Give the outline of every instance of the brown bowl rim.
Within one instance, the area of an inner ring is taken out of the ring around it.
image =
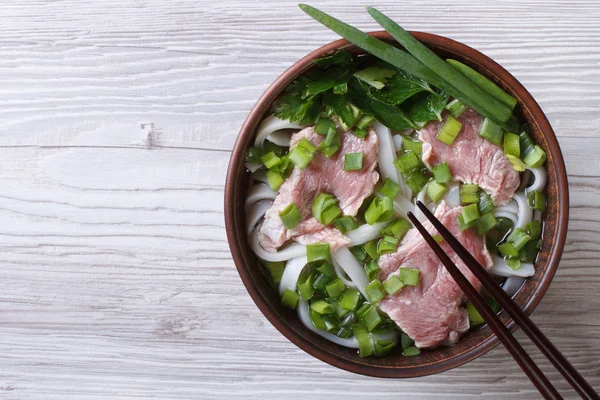
[[[430,363],[416,366],[395,367],[376,366],[349,360],[325,351],[290,327],[275,311],[272,306],[253,284],[239,240],[245,240],[245,230],[236,228],[236,212],[235,195],[236,173],[242,170],[246,148],[258,124],[272,103],[289,83],[311,66],[311,61],[342,48],[357,48],[344,39],[340,39],[325,45],[313,51],[299,60],[281,74],[264,92],[246,117],[232,151],[225,186],[224,208],[227,237],[233,259],[239,274],[249,294],[259,309],[277,330],[298,347],[313,356],[331,365],[351,372],[374,377],[393,378],[406,378],[424,376],[446,371],[464,364],[486,353],[499,344],[497,337],[486,326],[487,335],[481,342],[456,355]],[[540,131],[546,138],[556,176],[558,209],[557,211],[555,235],[546,266],[546,272],[542,275],[538,284],[532,290],[523,306],[523,310],[529,315],[535,309],[546,292],[554,276],[564,248],[568,225],[569,205],[568,182],[563,156],[555,134],[547,118],[536,101],[520,82],[499,64],[482,53],[460,42],[441,36],[423,32],[411,31],[411,34],[424,43],[446,51],[460,55],[476,63],[483,74],[494,77],[511,89],[519,104],[526,105]],[[392,42],[391,36],[386,31],[375,31],[368,34],[382,40]],[[504,315],[503,320],[511,332],[517,330],[513,320]]]

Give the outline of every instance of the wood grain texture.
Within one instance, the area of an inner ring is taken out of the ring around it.
[[[223,185],[229,154],[241,123],[253,103],[275,77],[305,53],[338,37],[304,15],[293,1],[264,0],[259,2],[178,0],[26,1],[8,0],[0,8],[0,399],[148,398],[174,399],[223,398],[330,398],[345,394],[346,398],[503,399],[533,399],[539,395],[501,347],[463,367],[436,376],[402,381],[382,380],[353,375],[317,361],[286,341],[260,314],[245,291],[229,255],[222,214]],[[571,217],[567,246],[555,280],[532,318],[596,387],[600,387],[600,272],[597,253],[600,248],[600,135],[600,3],[593,1],[381,1],[373,3],[408,28],[445,35],[477,48],[507,67],[531,92],[548,115],[563,148],[570,179]],[[358,2],[333,0],[310,2],[365,30],[378,30]],[[576,398],[547,362],[541,362],[567,398]]]

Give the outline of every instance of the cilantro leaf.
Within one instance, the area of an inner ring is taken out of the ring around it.
[[[331,93],[326,93],[323,97],[323,104],[325,105],[327,113],[329,113],[337,116],[339,120],[340,124],[346,130],[350,129],[354,124],[355,120],[355,116],[350,105],[346,100],[344,96]]]
[[[381,89],[385,86],[387,79],[392,77],[396,74],[397,70],[380,66],[372,66],[365,69],[358,71],[353,74],[356,78],[376,88],[377,89]]]
[[[312,74],[312,81],[306,85],[306,89],[304,93],[304,97],[307,97],[321,93],[347,82],[351,74],[351,70],[344,66],[340,66],[328,69],[322,72],[316,72]]]
[[[423,91],[434,92],[427,82],[408,73],[402,70],[398,70],[398,72],[391,78],[387,82],[385,87],[379,91],[372,93],[380,100],[392,105],[397,105],[402,103],[414,95]]]
[[[320,58],[314,60],[314,63],[320,67],[324,68],[333,65],[344,65],[348,66],[348,65],[352,64],[353,59],[350,53],[346,51],[338,51],[332,55]]]
[[[443,92],[441,93],[420,93],[412,99],[408,113],[409,118],[419,127],[425,126],[429,121],[436,120],[442,121],[441,115],[449,98],[448,94]]]
[[[282,98],[275,108],[274,114],[279,118],[284,119],[288,119],[292,122],[297,122],[300,124],[309,124],[314,123],[318,116],[321,106],[320,96],[312,96],[305,99],[301,96],[294,93],[290,93]]]

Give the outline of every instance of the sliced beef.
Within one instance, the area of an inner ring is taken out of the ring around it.
[[[459,134],[450,146],[441,141],[437,140],[438,131],[443,122],[430,122],[419,133],[420,138],[423,142],[423,161],[431,167],[442,162],[447,162],[454,179],[467,183],[475,183],[489,193],[495,205],[504,205],[511,199],[519,185],[519,173],[514,169],[501,148],[479,136],[478,132],[483,118],[474,111],[468,109],[457,118],[463,125]]]
[[[378,262],[381,269],[379,280],[384,281],[391,275],[398,275],[400,267],[415,268],[420,271],[419,284],[413,287],[407,286],[395,295],[386,297],[379,302],[379,307],[392,318],[403,331],[413,339],[417,347],[432,347],[442,344],[451,344],[456,342],[461,334],[469,329],[469,322],[466,310],[461,305],[463,301],[463,293],[446,269],[415,228],[412,228],[407,234],[396,252],[382,256]],[[492,260],[486,248],[483,237],[477,235],[473,228],[460,232],[457,219],[462,207],[450,208],[443,201],[436,210],[435,215],[481,264],[487,268],[492,267]],[[444,240],[441,246],[472,284],[478,289],[479,282]],[[432,225],[427,220],[424,224],[431,234],[437,234]]]
[[[274,252],[289,239],[295,238],[299,243],[306,244],[319,241],[331,243],[332,250],[349,243],[349,239],[334,228],[324,226],[312,217],[312,204],[316,196],[321,192],[333,194],[339,201],[340,207],[345,215],[355,215],[365,198],[371,194],[379,177],[375,170],[377,158],[378,146],[377,136],[371,128],[364,140],[355,136],[350,132],[340,132],[341,148],[337,153],[329,158],[317,152],[308,166],[303,170],[295,167],[289,178],[282,184],[271,208],[267,211],[259,232],[259,242],[265,250]],[[283,225],[279,216],[280,211],[291,203],[296,203],[304,219],[293,230],[287,230]],[[364,152],[363,167],[362,171],[344,171],[344,154],[356,152]],[[291,139],[292,148],[304,137],[317,147],[325,138],[314,132],[314,128],[308,127],[294,134]]]

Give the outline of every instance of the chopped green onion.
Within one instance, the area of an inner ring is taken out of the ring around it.
[[[313,324],[317,329],[326,330],[326,327],[321,315],[317,312],[311,309],[309,309],[309,314],[311,321]]]
[[[443,241],[443,237],[439,235],[432,235],[432,237],[436,242],[437,243],[439,244]]]
[[[462,207],[461,214],[464,223],[468,224],[475,221],[476,220],[480,217],[479,209],[477,204],[471,204],[467,206]]]
[[[274,152],[271,151],[261,157],[261,160],[265,166],[269,169],[278,164],[281,162],[281,158],[277,157]]]
[[[356,153],[346,153],[344,156],[344,171],[360,171],[363,167],[363,163],[364,153],[360,152]]]
[[[396,237],[392,236],[385,236],[379,241],[377,250],[380,255],[394,252],[396,249],[399,241]]]
[[[246,160],[249,162],[258,164],[262,163],[261,156],[262,158],[263,152],[263,151],[257,147],[252,146],[248,148],[246,155]]]
[[[363,247],[364,246],[357,245],[356,246],[350,247],[349,248],[349,249],[352,254],[359,262],[363,263],[367,260],[369,256],[368,254]]]
[[[423,172],[419,170],[415,170],[405,179],[405,183],[415,192],[420,192],[424,186],[429,180],[429,179]]]
[[[408,151],[394,161],[394,164],[399,171],[405,174],[410,172],[414,170],[421,165],[421,161],[417,155],[417,154],[411,151]]]
[[[332,277],[335,275],[335,271],[333,267],[333,265],[326,261],[321,261],[323,262],[316,263],[313,265],[319,265],[315,267],[316,271],[322,274],[327,276]]]
[[[382,195],[389,197],[394,198],[398,192],[400,188],[400,186],[389,178],[386,178],[386,179],[383,185],[379,191]]]
[[[320,118],[317,122],[314,127],[314,131],[322,135],[327,135],[328,132],[330,128],[336,129],[334,121],[331,120],[327,118]]]
[[[411,223],[407,220],[403,218],[399,218],[386,226],[381,232],[382,236],[383,235],[393,236],[401,240],[405,235],[412,227]]]
[[[405,286],[404,282],[397,276],[393,275],[385,281],[383,285],[385,289],[388,294],[393,295],[399,291]]]
[[[402,333],[401,336],[401,347],[404,349],[409,347],[413,345],[414,343],[413,339],[410,338],[406,333]]]
[[[351,215],[348,215],[340,217],[333,221],[334,224],[341,233],[344,234],[350,231],[354,230],[358,228],[358,224],[354,218],[355,217],[349,216]]]
[[[373,240],[369,242],[368,242],[362,246],[365,252],[366,252],[371,259],[376,261],[379,257],[379,255],[377,251],[377,240]]]
[[[468,303],[466,308],[467,310],[470,323],[473,327],[483,324],[485,321],[472,303]]]
[[[476,220],[474,221],[474,225],[477,231],[477,233],[481,235],[487,232],[496,226],[498,221],[497,220],[492,212],[489,212],[482,215]]]
[[[298,283],[298,290],[303,300],[309,300],[313,297],[315,289],[314,286],[316,278],[316,274],[314,273],[309,274],[305,281],[301,283]]]
[[[474,222],[465,223],[464,219],[462,214],[458,216],[458,222],[460,231],[462,232],[467,229],[471,228],[474,224]]]
[[[357,121],[356,126],[359,129],[365,129],[375,120],[374,116],[370,115],[364,115]]]
[[[462,204],[479,203],[479,194],[478,196],[479,186],[476,184],[463,184],[460,188],[460,199]]]
[[[412,346],[411,347],[405,348],[403,351],[403,356],[407,357],[412,356],[416,356],[420,354],[420,349],[416,347]]]
[[[359,346],[359,357],[366,357],[374,353],[374,346],[373,341],[371,336],[367,330],[357,325],[351,327],[355,337],[358,342]]]
[[[483,121],[479,129],[479,135],[485,139],[499,146],[503,145],[502,144],[503,136],[503,130],[501,126],[492,120],[486,117]]]
[[[294,291],[288,288],[286,288],[281,298],[281,302],[283,306],[289,309],[294,310],[297,306],[299,299],[299,294]]]
[[[361,315],[361,322],[366,326],[369,331],[372,331],[383,321],[378,311],[376,306],[372,305]]]
[[[365,220],[370,226],[378,222],[384,222],[390,219],[393,214],[393,203],[392,199],[388,197],[380,198],[375,197],[372,201],[369,206],[365,212]]]
[[[519,134],[520,142],[519,146],[520,148],[520,158],[523,159],[534,150],[535,144],[531,138],[528,133],[528,127],[524,126],[522,130]]]
[[[434,180],[428,183],[426,190],[427,195],[434,203],[438,203],[443,197],[447,193],[448,189],[445,185]]]
[[[507,132],[504,135],[503,145],[504,153],[508,155],[511,155],[518,158],[520,157],[520,136],[513,133]]]
[[[348,288],[343,294],[339,305],[345,309],[354,311],[357,307],[361,296],[358,290],[352,288]]]
[[[334,306],[336,310],[335,315],[339,318],[343,318],[351,311],[345,309],[340,305],[341,297],[331,301]],[[341,321],[337,321],[340,322],[341,324]]]
[[[437,182],[442,183],[446,183],[451,181],[452,180],[452,176],[448,165],[447,162],[443,162],[433,167],[432,171],[434,176],[434,178]]]
[[[330,128],[327,133],[325,140],[321,142],[319,146],[319,150],[328,158],[335,154],[339,149],[341,147],[341,143],[340,136],[335,128]]]
[[[352,332],[350,328],[344,326],[343,325],[335,335],[341,338],[349,338],[352,336]]]
[[[452,145],[452,144],[462,128],[462,123],[453,117],[449,115],[443,125],[439,128],[439,132],[437,136],[437,139],[448,145]]]
[[[400,279],[405,285],[410,286],[415,286],[419,284],[419,270],[417,269],[401,267],[399,270],[399,275]]]
[[[332,315],[323,315],[322,318],[323,321],[325,326],[325,330],[331,333],[336,332],[340,329],[340,323],[338,319]]]
[[[395,340],[391,339],[382,339],[384,340],[379,340],[375,341],[374,350],[374,352],[375,356],[379,356],[379,357],[387,355],[392,349],[396,344]]]
[[[494,210],[494,205],[492,201],[490,196],[485,192],[484,191],[480,191],[479,196],[479,200],[478,207],[481,215],[486,214]]]
[[[331,314],[335,312],[335,308],[333,305],[329,303],[324,300],[313,300],[312,302],[311,300],[310,308],[314,311],[322,315],[325,314]]]
[[[521,263],[520,259],[516,258],[514,259],[507,259],[506,262],[507,265],[510,269],[515,270],[519,270],[521,267]]]
[[[526,170],[527,169],[527,165],[517,157],[514,156],[509,154],[505,154],[506,158],[508,159],[512,166],[515,171],[522,172]]]
[[[326,287],[333,279],[332,277],[324,274],[318,274],[313,284],[313,288],[322,292],[324,292]]]
[[[509,242],[505,242],[497,246],[498,250],[504,256],[502,257],[509,258],[516,257],[519,255],[518,251],[514,246],[513,244]]]
[[[383,286],[379,280],[375,279],[365,288],[365,291],[370,302],[370,303],[375,304],[381,300],[385,295]]]
[[[316,220],[325,225],[330,225],[336,218],[342,214],[342,210],[338,207],[338,201],[333,195],[324,193],[319,193],[313,202],[312,209],[312,213]]]
[[[288,229],[292,229],[302,220],[302,216],[296,205],[293,203],[291,203],[283,209],[279,214],[279,215],[284,226]]]
[[[535,145],[532,151],[523,159],[524,163],[533,168],[539,167],[545,163],[547,156],[543,149],[542,151],[541,146]]]
[[[293,149],[289,152],[289,158],[298,168],[303,169],[310,163],[317,148],[309,141],[305,138],[302,138]]]
[[[420,156],[422,153],[422,145],[423,143],[421,141],[415,140],[407,136],[402,136],[403,146],[404,150],[408,152],[409,151],[414,153]]]
[[[374,260],[370,260],[365,264],[364,268],[368,278],[370,280],[376,279],[380,271],[380,269],[376,261]]]
[[[274,191],[278,191],[280,187],[284,181],[284,178],[278,173],[274,171],[269,170],[266,175],[268,184],[270,188]]]
[[[541,237],[542,227],[541,222],[537,220],[534,220],[526,224],[525,228],[528,234],[532,239],[532,240],[536,240],[540,238]]]
[[[466,105],[459,100],[458,99],[454,99],[454,100],[448,103],[445,107],[445,109],[449,111],[451,115],[457,118],[467,109]]]
[[[343,294],[346,289],[346,286],[339,277],[326,286],[326,291],[329,296],[333,298],[338,297]]]
[[[264,265],[269,273],[271,280],[274,285],[278,285],[281,280],[282,275],[286,265],[286,263],[282,261],[278,262],[274,262],[264,261]]]
[[[528,193],[528,205],[534,210],[545,211],[546,207],[546,199],[545,195],[541,192],[537,191],[532,191]]]
[[[365,139],[367,135],[368,132],[366,128],[354,128],[354,129],[352,132],[354,135],[355,136],[361,139]]]
[[[322,243],[316,242],[318,243],[311,243],[306,246],[307,252],[307,256],[308,262],[318,261],[323,260],[329,260],[331,256],[330,251],[330,243]]]
[[[523,230],[519,228],[517,228],[508,236],[507,241],[511,243],[512,243],[517,251],[521,249],[525,244],[531,240],[531,237]]]
[[[537,241],[531,240],[533,241],[528,242],[519,252],[519,257],[521,262],[523,262],[530,263],[534,261],[537,256],[538,252],[538,250]]]

